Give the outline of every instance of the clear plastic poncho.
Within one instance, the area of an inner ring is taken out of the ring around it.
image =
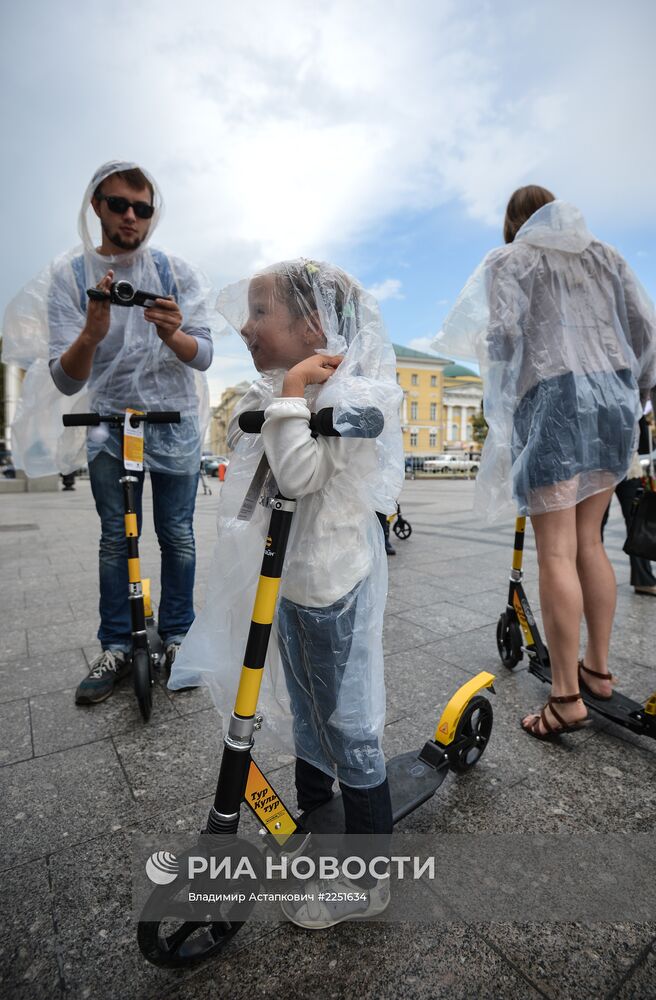
[[[381,741],[385,709],[382,640],[383,615],[387,591],[387,567],[381,528],[375,511],[392,513],[403,484],[404,468],[399,412],[402,393],[396,383],[394,354],[375,300],[339,268],[301,260],[276,265],[261,273],[275,281],[272,298],[283,302],[277,283],[292,297],[294,312],[319,318],[325,354],[344,354],[344,360],[324,385],[307,387],[305,398],[311,412],[332,405],[336,427],[347,432],[353,411],[372,405],[382,410],[386,424],[378,439],[311,437],[303,402],[278,399],[285,371],[274,369],[252,384],[231,421],[228,444],[234,448],[221,496],[218,518],[218,538],[205,602],[176,658],[168,686],[174,689],[201,682],[207,685],[227,727],[238,685],[271,512],[257,503],[248,521],[238,517],[265,449],[273,472],[282,470],[279,484],[269,478],[262,491],[270,494],[278,489],[297,500],[282,578],[278,610],[269,645],[258,709],[264,717],[264,725],[287,749],[351,786],[373,787],[385,779]],[[217,306],[233,328],[241,331],[248,317],[249,280],[224,289]],[[267,409],[267,418],[261,435],[242,434],[237,425],[239,411]],[[251,339],[250,349],[257,358],[257,347]]]
[[[183,317],[182,329],[209,337],[211,330],[208,302],[210,287],[203,275],[183,260],[148,245],[163,208],[162,196],[153,178],[139,167],[153,186],[155,211],[146,238],[137,250],[110,256],[100,254],[95,247],[100,244],[100,225],[90,203],[97,186],[111,174],[139,166],[132,162],[111,161],[98,168],[84,193],[77,226],[83,244],[57,258],[19,292],[6,309],[3,324],[2,360],[26,370],[12,431],[12,451],[15,465],[31,476],[71,472],[85,463],[86,428],[62,428],[62,414],[77,412],[122,412],[128,407],[139,410],[159,409],[180,410],[182,417],[179,425],[145,425],[145,465],[157,471],[184,474],[198,471],[200,447],[210,417],[206,377],[180,361],[158,336],[153,326],[144,320],[142,307],[112,306],[110,330],[96,351],[90,378],[74,396],[61,393],[54,383],[49,366],[73,343],[86,323],[87,288],[93,288],[111,267],[115,281],[128,280],[135,288],[177,298]],[[120,434],[102,427],[89,431],[88,461],[103,449],[120,458]]]
[[[489,521],[513,517],[516,512],[533,515],[573,506],[589,496],[618,483],[625,477],[633,454],[643,399],[656,381],[656,321],[653,305],[619,252],[591,236],[578,209],[557,199],[538,210],[520,229],[512,243],[489,253],[464,287],[433,346],[436,350],[463,359],[477,358],[484,384],[484,414],[489,427],[476,484],[474,508]]]

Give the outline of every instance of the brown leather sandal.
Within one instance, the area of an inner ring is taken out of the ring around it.
[[[579,681],[580,689],[584,690],[588,696],[601,701],[608,701],[612,699],[613,694],[607,695],[602,695],[595,692],[586,684],[581,675],[584,672],[594,677],[611,682],[612,684],[616,683],[616,678],[610,673],[604,673],[595,671],[585,666],[583,660],[578,660]]]
[[[534,714],[533,721],[525,725],[522,720],[522,728],[529,735],[541,741],[549,741],[563,734],[574,732],[588,726],[590,721],[587,717],[574,723],[567,723],[560,715],[554,705],[572,703],[580,699],[580,693],[557,697],[551,695],[539,714]],[[545,714],[547,707],[559,724],[556,728],[550,724]],[[539,727],[541,723],[546,732],[541,733]]]

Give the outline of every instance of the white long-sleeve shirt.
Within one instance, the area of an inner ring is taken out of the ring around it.
[[[347,593],[370,572],[380,528],[374,512],[366,509],[361,498],[354,493],[353,480],[376,465],[375,444],[371,439],[312,437],[309,426],[311,412],[304,398],[275,398],[266,406],[262,437],[267,458],[280,492],[297,503],[281,593],[290,600],[308,607],[326,607]],[[244,398],[239,411],[262,408],[255,385]],[[239,437],[235,416],[229,434],[229,443],[233,446]]]

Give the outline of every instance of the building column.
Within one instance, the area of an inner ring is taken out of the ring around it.
[[[447,431],[446,440],[449,441],[453,440],[452,435],[453,409],[453,405],[449,404],[447,406]]]
[[[468,409],[466,405],[462,405],[461,408],[461,440],[464,444],[468,439],[467,426],[467,411]]]

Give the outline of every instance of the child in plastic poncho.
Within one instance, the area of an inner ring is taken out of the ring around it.
[[[386,834],[392,830],[392,811],[381,743],[385,706],[381,628],[387,589],[387,567],[382,535],[375,511],[393,512],[404,474],[399,412],[401,392],[395,380],[395,358],[374,299],[338,267],[300,260],[278,264],[222,292],[218,308],[241,333],[263,378],[253,383],[238,410],[266,410],[261,436],[241,434],[234,415],[229,431],[229,444],[235,449],[224,485],[219,516],[219,540],[205,608],[197,618],[175,662],[169,686],[175,688],[204,680],[226,721],[233,707],[269,515],[258,504],[249,523],[236,517],[264,449],[279,492],[297,501],[283,576],[276,626],[271,640],[259,706],[266,726],[284,738],[288,723],[292,723],[299,808],[306,812],[331,799],[335,777],[342,791],[347,833]],[[385,428],[378,440],[312,437],[309,427],[310,412],[332,405],[337,430],[346,412],[372,404],[383,411]],[[382,885],[367,885],[368,902],[347,903],[336,913],[317,903],[317,912],[285,908],[286,916],[305,927],[324,927],[355,915],[372,914],[386,907],[389,896]]]
[[[457,357],[478,356],[484,381],[484,409],[489,428],[476,487],[475,507],[489,517],[511,516],[515,505],[532,519],[539,561],[540,600],[553,674],[553,696],[540,714],[525,717],[521,724],[530,735],[542,739],[583,725],[587,712],[578,692],[584,686],[602,700],[611,697],[613,677],[608,671],[609,644],[616,599],[615,578],[601,541],[601,522],[616,484],[626,476],[635,446],[642,401],[656,381],[656,324],[653,306],[620,254],[591,235],[580,213],[542,187],[532,186],[517,190],[509,200],[504,227],[505,247],[491,252],[467,283],[434,346]],[[579,661],[580,622],[585,613],[588,637],[584,658]]]

